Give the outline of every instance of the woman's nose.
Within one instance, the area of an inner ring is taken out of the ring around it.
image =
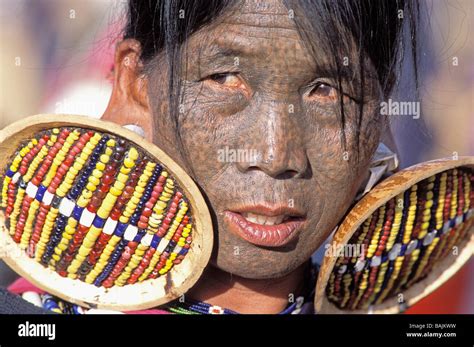
[[[298,123],[298,118],[288,105],[284,103],[271,102],[265,107],[260,109],[267,110],[260,113],[259,117],[255,118],[257,122],[254,135],[255,139],[252,143],[253,149],[256,153],[256,160],[237,162],[238,170],[244,173],[253,170],[261,170],[273,178],[282,179],[296,177],[303,177],[308,169],[308,160],[303,142],[304,137],[302,133],[304,126]]]

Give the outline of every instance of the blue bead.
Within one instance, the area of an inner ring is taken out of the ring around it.
[[[83,312],[82,309],[80,311],[80,307],[77,305],[73,305],[72,307],[74,314],[81,314]]]
[[[74,219],[76,219],[78,221],[80,220],[82,213],[84,209],[84,208],[81,207],[77,205],[74,208],[72,215]]]
[[[5,175],[8,177],[11,177],[9,178],[13,177],[14,173],[12,170],[8,169]]]
[[[400,255],[401,256],[403,256],[405,254],[407,247],[406,243],[405,245],[404,243],[401,248]]]
[[[100,217],[96,215],[93,222],[93,225],[98,228],[102,228],[105,224],[105,220]]]
[[[159,236],[155,234],[153,237],[152,242],[151,240],[151,244],[150,246],[155,249],[157,248],[159,243],[161,239],[161,237],[159,237]]]
[[[41,184],[38,188],[38,189],[35,199],[36,197],[36,200],[41,202],[43,198],[45,191],[46,193],[47,188],[48,187],[46,187]]]
[[[145,233],[145,231],[143,230],[139,230],[137,234],[133,240],[135,242],[140,242]]]
[[[119,237],[122,237],[128,225],[129,224],[123,224],[125,223],[118,222],[118,224],[115,230],[114,234]]]

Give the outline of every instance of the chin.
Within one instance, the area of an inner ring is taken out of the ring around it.
[[[247,262],[243,261],[237,262],[226,259],[222,259],[218,257],[214,259],[210,262],[210,265],[215,267],[224,272],[237,276],[248,279],[262,280],[267,279],[274,279],[281,278],[291,273],[304,263],[310,258],[301,259],[296,261],[294,260],[290,262],[286,261],[282,261],[282,258],[280,254],[275,254],[273,261],[255,261]]]

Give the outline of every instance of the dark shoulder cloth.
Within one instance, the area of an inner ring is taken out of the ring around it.
[[[6,288],[0,287],[0,314],[49,314],[53,312],[48,311],[34,305],[23,299],[19,296],[8,292]]]

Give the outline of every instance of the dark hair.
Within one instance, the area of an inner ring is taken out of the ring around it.
[[[335,58],[333,63],[337,74],[339,89],[342,90],[342,77],[344,69],[340,57],[348,53],[347,34],[351,35],[358,47],[358,71],[360,82],[360,99],[363,99],[365,70],[364,63],[369,58],[374,66],[385,97],[389,96],[398,79],[401,62],[407,48],[402,28],[406,25],[409,46],[414,64],[416,90],[418,89],[416,43],[416,36],[419,8],[417,0],[287,0],[283,2],[289,10],[294,11],[298,30],[309,46],[311,52],[315,52],[322,44]],[[142,60],[147,63],[160,52],[165,52],[170,73],[169,78],[170,92],[170,112],[176,113],[174,119],[178,122],[179,91],[181,84],[178,78],[180,71],[181,46],[190,35],[236,6],[238,2],[230,0],[223,1],[209,0],[129,0],[129,13],[124,38],[133,38],[140,42],[142,47]],[[342,92],[340,93],[342,136],[342,144],[346,147],[344,132],[346,122],[344,113]],[[356,141],[359,146],[359,135],[364,103],[360,102]],[[321,39],[315,40],[315,34]]]

